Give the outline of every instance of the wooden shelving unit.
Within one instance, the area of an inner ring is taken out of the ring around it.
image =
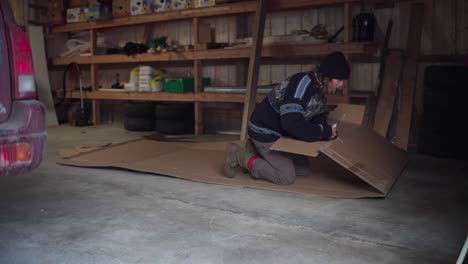
[[[219,102],[244,103],[245,95],[241,94],[230,94],[208,93],[203,92],[201,86],[203,61],[210,60],[244,59],[250,57],[251,47],[240,47],[238,48],[161,53],[153,54],[141,54],[130,56],[120,54],[112,55],[94,55],[82,57],[62,58],[55,58],[50,62],[51,66],[65,66],[72,62],[91,65],[91,77],[92,91],[84,94],[85,98],[93,100],[93,121],[95,125],[99,123],[99,100],[142,100],[180,102],[195,102],[195,130],[197,134],[203,133],[202,104],[208,102]],[[150,62],[170,62],[172,61],[182,61],[193,62],[195,83],[195,91],[191,93],[167,93],[119,92],[98,91],[98,70],[108,64],[116,64]],[[265,46],[262,49],[262,58],[284,58],[288,60],[295,57],[301,58],[324,55],[337,50],[349,55],[374,54],[377,47],[371,43],[355,43],[349,42],[350,23],[350,4],[358,0],[270,0],[267,7],[267,11],[276,11],[308,7],[329,6],[343,6],[345,44],[310,44],[306,42],[300,43]],[[232,15],[256,12],[257,1],[242,1],[234,3],[203,8],[120,18],[56,26],[50,28],[50,33],[62,33],[85,30],[89,30],[92,52],[96,46],[96,34],[98,30],[142,24],[149,24],[157,22],[189,19],[193,19],[193,44],[199,43],[198,36],[198,30],[200,18],[206,17]],[[340,103],[348,101],[348,93],[346,90],[344,95],[329,98],[329,103]],[[260,102],[266,95],[256,95],[256,101]],[[74,98],[79,98],[79,93],[73,91],[70,96]],[[386,0],[371,0],[372,3],[386,3]]]

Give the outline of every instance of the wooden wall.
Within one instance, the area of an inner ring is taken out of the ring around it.
[[[468,45],[468,1],[462,0],[425,0],[425,22],[421,47],[422,55],[455,55],[466,54]],[[265,27],[265,36],[280,35],[285,35],[296,29],[305,29],[309,30],[317,24],[326,24],[331,35],[343,24],[343,15],[341,7],[325,7],[320,8],[281,12],[268,14]],[[244,86],[246,81],[246,61],[234,60],[229,62],[211,61],[203,62],[203,76],[212,78],[214,86]],[[246,15],[201,19],[203,23],[208,23],[214,28],[216,42],[231,42],[240,37],[251,36],[251,28],[253,24],[253,14]],[[378,9],[373,10],[377,17],[379,32],[383,34],[390,18],[394,24],[390,43],[390,47],[396,48],[405,46],[404,40],[406,33],[405,29],[408,23],[408,15],[405,8],[405,4],[398,4],[393,8]],[[182,45],[192,44],[193,38],[193,26],[191,21],[176,21],[155,24],[151,30],[151,36],[159,36],[166,35],[171,41],[175,41]],[[378,64],[353,61],[352,68],[350,86],[352,90],[365,91],[373,91],[377,84]],[[269,65],[262,65],[260,70],[259,85],[268,85],[277,83],[291,74],[312,69],[315,62],[305,64],[285,65],[281,64]],[[123,45],[128,41],[141,42],[147,29],[144,25],[103,30],[106,39],[116,45]],[[120,73],[120,80],[127,82],[131,65],[116,65],[114,66],[103,66],[99,74],[101,87],[109,88],[114,82],[116,73]],[[163,63],[150,65],[167,70],[169,74],[179,76],[190,76],[193,72],[193,66],[191,62],[173,64]],[[49,55],[55,56],[63,50],[65,34],[57,35],[49,35]],[[61,86],[61,69],[50,70],[52,89],[56,89]],[[360,10],[360,6],[354,6],[352,11],[355,15]],[[417,94],[421,94],[422,84],[418,83]],[[419,72],[421,76],[424,69],[423,64]]]

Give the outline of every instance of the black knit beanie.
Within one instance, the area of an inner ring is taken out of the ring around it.
[[[350,68],[348,63],[343,53],[335,51],[326,56],[321,62],[318,69],[325,76],[331,79],[345,80],[349,79],[350,72]]]

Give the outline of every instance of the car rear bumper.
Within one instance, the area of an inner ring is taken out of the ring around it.
[[[32,170],[38,166],[45,154],[47,134],[46,110],[42,103],[36,100],[13,101],[9,119],[0,125],[0,146],[17,143],[29,143],[32,147],[31,153],[32,155],[31,163],[14,165],[6,165],[0,162],[0,176],[7,175],[16,175],[24,171]],[[4,158],[0,157],[0,161]]]

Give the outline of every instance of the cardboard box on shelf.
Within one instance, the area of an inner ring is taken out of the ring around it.
[[[137,15],[148,14],[150,9],[149,5],[148,0],[131,0],[130,3],[130,13],[132,16]]]
[[[115,17],[125,17],[130,16],[130,0],[115,0],[113,1],[112,2],[112,16]]]
[[[63,0],[51,0],[49,1],[48,2],[48,15],[47,13],[48,19],[48,23],[52,25],[65,24],[66,20],[65,4]]]
[[[215,4],[215,0],[194,0],[194,7],[197,8],[212,6],[216,5]]]
[[[112,15],[111,11],[108,7],[101,5],[97,5],[99,6],[88,6],[90,7],[84,9],[85,15],[85,20],[97,20],[110,18]]]
[[[70,8],[75,8],[84,7],[88,6],[88,0],[69,0],[67,1],[68,3],[67,7]]]
[[[85,14],[85,9],[87,8],[68,8],[66,11],[66,19],[67,23],[75,23],[82,22],[86,21]]]
[[[150,0],[150,8],[151,12],[155,13],[159,12],[163,12],[170,11],[171,9],[171,5],[172,1],[170,0]]]
[[[191,0],[172,0],[171,7],[172,10],[180,10],[189,9],[193,8],[193,1]]]

